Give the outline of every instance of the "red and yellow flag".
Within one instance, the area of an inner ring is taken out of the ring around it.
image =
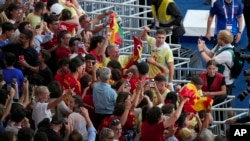
[[[188,83],[183,87],[179,93],[179,96],[184,97],[188,97],[189,99],[189,101],[185,103],[183,108],[185,112],[198,112],[202,110],[205,110],[212,106],[213,102],[213,99],[208,97],[201,97],[199,94],[197,89],[195,85],[191,83]]]
[[[129,69],[132,65],[136,64],[137,61],[141,59],[142,51],[142,40],[139,38],[135,36],[133,36],[134,43],[134,47],[133,52],[129,61],[125,66],[123,69]]]
[[[122,29],[118,23],[117,21],[118,17],[116,13],[114,11],[110,16],[110,17],[112,20],[110,24],[109,32],[111,33],[110,39],[110,43],[113,44],[121,45],[123,41],[124,36],[123,33]]]

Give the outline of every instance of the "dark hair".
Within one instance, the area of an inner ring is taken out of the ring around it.
[[[120,69],[112,69],[111,72],[112,79],[115,81],[119,81],[122,77],[122,73],[121,73]]]
[[[156,75],[154,79],[155,81],[162,82],[166,82],[166,76],[162,75]]]
[[[79,18],[79,23],[81,23],[81,21],[87,18],[87,15],[81,15]]]
[[[115,60],[110,60],[107,65],[107,67],[115,69],[119,69],[119,71],[122,67],[119,61]]]
[[[66,9],[63,9],[61,15],[61,20],[63,21],[71,19],[72,14],[71,14],[70,10]]]
[[[70,37],[69,44],[70,48],[71,47],[75,46],[75,41],[81,41],[81,39],[80,38],[72,37],[71,39]]]
[[[55,21],[58,21],[59,20],[57,16],[55,15],[49,15],[46,19],[47,24],[51,24]]]
[[[203,80],[197,75],[193,75],[191,78],[191,82],[196,85],[203,85]]]
[[[15,136],[15,133],[12,131],[5,131],[1,133],[0,136],[1,140],[6,141],[13,141]]]
[[[15,29],[13,24],[9,22],[5,22],[1,24],[2,30],[2,34],[6,33],[5,32],[13,30],[14,32]]]
[[[13,66],[14,65],[16,61],[16,57],[15,54],[11,53],[12,52],[9,52],[5,53],[4,57],[5,65],[8,66]]]
[[[18,9],[19,9],[19,6],[15,3],[12,2],[7,8],[5,12],[8,19],[11,19],[12,18],[11,11]]]
[[[99,35],[100,36],[95,36],[91,38],[89,50],[90,51],[94,50],[97,46],[99,42],[100,43],[106,39],[104,37]]]
[[[30,24],[30,22],[26,21],[24,21],[20,23],[18,27],[19,32],[20,31],[24,30],[26,25]]]
[[[71,72],[76,72],[78,67],[79,67],[84,64],[83,63],[79,58],[74,58],[70,60],[69,64],[69,68]]]
[[[66,30],[61,30],[59,33],[58,37],[58,41],[60,45],[61,43],[60,39],[65,38],[63,37],[67,34],[70,34],[70,32]]]
[[[62,94],[62,89],[60,83],[57,81],[54,81],[50,82],[48,86],[48,90],[50,91],[50,98],[57,98],[61,96]]]
[[[74,95],[71,97],[75,100],[73,101],[79,106],[77,107],[82,107],[83,106],[83,102],[80,96],[78,95]]]
[[[96,60],[96,58],[91,54],[86,54],[85,59],[86,60]]]
[[[34,137],[34,141],[48,141],[48,137],[47,133],[42,131],[38,131],[35,135]]]
[[[38,123],[37,127],[38,131],[45,129],[49,129],[50,127],[50,119],[49,118],[45,118],[40,122]]]
[[[215,66],[217,65],[215,60],[209,60],[206,65],[206,69],[207,68],[212,65]]]
[[[121,103],[125,103],[125,101],[130,95],[130,93],[126,92],[119,92],[116,100],[116,104]]]
[[[25,35],[27,39],[29,39],[31,42],[33,38],[33,32],[32,31],[27,29],[24,29],[20,31],[20,33]]]
[[[31,141],[34,135],[34,131],[30,128],[26,127],[22,128],[18,131],[18,133],[17,137],[18,141]]]
[[[61,67],[69,64],[70,59],[67,57],[63,57],[65,58],[60,58],[58,61],[58,66]]]
[[[162,114],[161,109],[159,107],[155,106],[151,107],[153,108],[148,109],[146,116],[146,118],[148,122],[148,123],[152,125],[153,124],[158,123],[159,120]]]
[[[120,103],[116,104],[114,108],[113,115],[118,116],[120,116],[124,113],[125,109],[125,104],[123,103]]]
[[[45,6],[46,5],[42,2],[40,1],[36,3],[34,7],[35,12],[36,11],[43,10]]]
[[[142,108],[148,104],[148,102],[146,98],[143,98],[140,103],[139,103],[137,107],[141,107]],[[153,92],[150,90],[146,90],[145,92],[144,90],[144,95],[147,95],[152,102],[153,98]]]
[[[90,85],[88,83],[92,80],[92,76],[90,74],[86,74],[84,75],[80,78],[80,82],[82,89],[84,89],[88,87]]]
[[[169,103],[164,105],[163,105],[161,109],[163,114],[166,115],[170,115],[173,111],[173,110],[175,107],[175,105],[171,103]]]
[[[181,128],[185,125],[185,121],[189,114],[190,113],[182,112],[180,116],[177,120],[176,122],[177,126]]]
[[[46,62],[50,59],[51,55],[51,54],[48,50],[42,49],[41,48],[40,52],[42,56],[42,57],[44,60],[44,62]]]
[[[58,0],[48,0],[46,6],[47,10],[51,11],[50,10],[50,8],[53,4],[58,3]]]
[[[175,109],[177,108],[176,102],[177,104],[178,97],[176,93],[176,92],[171,91],[169,92],[168,92],[165,98],[165,102],[164,100],[165,104],[170,103],[174,105]]]
[[[5,105],[8,95],[7,91],[3,89],[0,89],[0,104]]]
[[[11,115],[11,120],[17,123],[21,122],[26,116],[26,114],[24,110],[25,109],[18,108],[14,110]]]
[[[82,135],[76,130],[74,130],[70,133],[69,137],[69,141],[82,141],[83,139]]]

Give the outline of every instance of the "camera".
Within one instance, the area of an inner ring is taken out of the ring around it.
[[[246,70],[245,69],[244,74],[246,76],[249,76],[249,78],[246,80],[247,84],[248,87],[236,97],[241,101],[243,101],[248,94],[249,93],[250,93],[250,70]],[[248,74],[246,75],[245,74],[246,72]]]

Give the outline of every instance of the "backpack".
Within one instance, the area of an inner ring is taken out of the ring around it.
[[[230,70],[231,79],[232,78],[236,78],[234,79],[238,78],[238,77],[240,74],[244,66],[244,59],[240,57],[241,55],[241,53],[237,50],[234,48],[226,47],[222,49],[217,53],[217,55],[226,50],[230,52],[231,52],[232,55],[233,65],[231,68],[226,64],[226,65]]]

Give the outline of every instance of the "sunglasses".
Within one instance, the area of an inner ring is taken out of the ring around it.
[[[115,119],[109,124],[112,126],[120,124],[120,120],[119,119]]]

